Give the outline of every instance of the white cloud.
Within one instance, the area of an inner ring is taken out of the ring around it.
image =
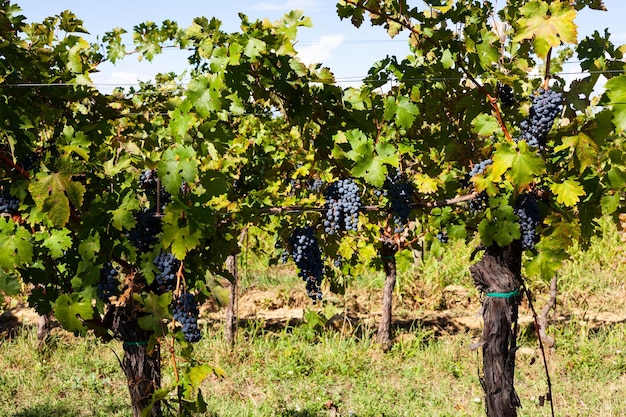
[[[318,40],[301,47],[296,46],[299,58],[307,65],[317,63],[323,63],[327,60],[332,57],[333,51],[340,47],[344,40],[344,35],[325,35]]]
[[[262,2],[255,5],[253,9],[260,10],[268,11],[291,10],[297,9],[301,10],[305,10],[308,12],[319,10],[321,3],[316,0],[287,0],[280,3]]]

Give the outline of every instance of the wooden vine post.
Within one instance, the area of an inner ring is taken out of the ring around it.
[[[522,250],[521,241],[517,240],[505,248],[494,245],[487,248],[482,259],[470,267],[471,275],[478,290],[484,294],[482,312],[484,327],[482,339],[471,348],[476,349],[482,347],[484,376],[480,379],[485,392],[486,412],[488,417],[516,417],[520,401],[514,389],[515,355],[516,353],[518,310],[521,298],[521,260]]]
[[[237,309],[238,303],[238,288],[239,284],[237,266],[237,259],[236,255],[232,254],[226,258],[226,268],[231,277],[230,286],[229,301],[226,308],[225,319],[225,339],[227,344],[233,346],[235,342],[238,325],[238,313]]]

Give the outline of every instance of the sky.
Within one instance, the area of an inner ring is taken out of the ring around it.
[[[121,27],[131,32],[134,25],[147,21],[152,21],[158,24],[167,19],[175,21],[182,27],[189,26],[193,18],[198,16],[215,17],[222,21],[224,31],[231,32],[238,30],[240,20],[237,13],[242,12],[251,19],[266,18],[275,21],[291,10],[298,9],[313,20],[313,28],[301,28],[298,33],[297,52],[305,63],[320,63],[330,68],[335,75],[337,82],[346,86],[354,84],[366,76],[371,64],[390,55],[405,57],[409,52],[406,32],[391,40],[383,27],[371,27],[367,21],[358,30],[347,20],[342,21],[336,14],[336,0],[266,0],[262,1],[242,0],[166,0],[12,0],[20,6],[28,22],[40,21],[48,16],[57,14],[64,10],[70,10],[84,21],[84,27],[91,32],[87,38],[92,41],[115,27]],[[186,67],[186,54],[169,49],[151,62],[139,62],[135,56],[129,56],[115,65],[108,63],[100,64],[100,72],[91,77],[103,92],[112,89],[114,85],[127,86],[142,81],[150,81],[156,73],[173,71],[179,73]],[[577,20],[579,40],[596,30],[602,31],[607,27],[616,44],[626,43],[626,27],[622,24],[626,13],[626,0],[603,0],[609,12],[584,10],[579,15]],[[420,0],[411,0],[410,4],[419,6]],[[505,0],[494,0],[494,2],[503,4]]]

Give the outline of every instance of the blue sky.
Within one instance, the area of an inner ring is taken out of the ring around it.
[[[408,52],[405,35],[401,35],[391,41],[383,28],[370,26],[367,22],[358,30],[347,21],[342,21],[337,17],[334,0],[267,0],[261,1],[241,0],[221,1],[199,0],[124,0],[91,0],[14,0],[22,9],[29,21],[39,21],[48,16],[69,9],[85,22],[85,26],[92,34],[92,39],[115,27],[122,27],[130,31],[134,25],[149,20],[159,23],[166,19],[177,21],[183,27],[187,27],[195,16],[215,17],[222,21],[224,30],[237,31],[239,23],[238,12],[242,12],[252,18],[267,18],[275,20],[292,9],[299,9],[312,19],[314,27],[300,29],[296,47],[301,55],[301,59],[307,63],[320,62],[331,69],[339,82],[346,84],[364,77],[372,63],[389,55],[404,57]],[[139,62],[132,55],[116,65],[106,63],[101,66],[101,72],[93,77],[95,82],[101,84],[131,84],[138,80],[149,81],[155,73],[170,71],[180,72],[185,66],[185,54],[169,50],[152,62]],[[626,13],[626,0],[603,0],[609,12],[591,11],[581,12],[577,20],[579,27],[579,39],[597,29],[602,31],[607,27],[614,37],[614,44],[626,43],[626,27],[622,24]],[[420,4],[419,0],[411,0],[411,4]]]

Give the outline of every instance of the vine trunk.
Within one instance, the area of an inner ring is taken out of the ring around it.
[[[483,355],[483,375],[481,383],[485,392],[486,413],[488,417],[516,417],[520,402],[514,387],[514,380],[518,311],[520,300],[521,274],[521,245],[518,240],[506,247],[489,246],[481,260],[470,267],[471,274],[477,288],[485,295],[482,308],[484,327],[481,341],[472,347],[477,348],[482,347]]]

